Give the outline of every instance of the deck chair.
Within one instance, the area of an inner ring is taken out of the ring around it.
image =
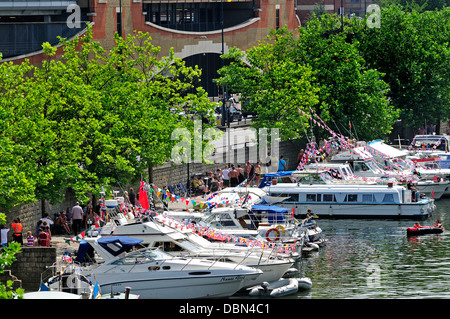
[[[173,185],[168,185],[168,188],[171,194],[178,195],[172,186]]]
[[[183,193],[179,195],[187,196],[188,194],[188,192],[184,186],[183,183],[180,182],[179,184],[180,192]]]

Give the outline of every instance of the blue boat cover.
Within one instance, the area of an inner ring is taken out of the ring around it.
[[[134,246],[140,244],[144,240],[123,236],[110,236],[108,237],[100,237],[97,241],[104,249],[114,256],[116,256],[128,250]],[[78,251],[76,260],[74,261],[81,263],[86,255],[89,251],[93,251],[93,249],[89,243],[83,240],[80,243]],[[113,244],[116,249],[111,249],[107,244]]]
[[[253,219],[253,212],[256,211],[263,211],[267,212],[268,216],[268,219],[270,224],[283,223],[285,220],[285,215],[288,211],[287,208],[278,206],[264,205],[254,205],[252,206],[252,210],[250,213],[251,218]]]
[[[291,176],[294,171],[279,171],[281,172],[277,172],[266,174],[260,183],[258,187],[261,188],[265,187],[263,186],[267,186],[271,185],[272,179],[285,176]]]

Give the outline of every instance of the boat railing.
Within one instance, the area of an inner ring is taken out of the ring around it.
[[[41,273],[41,283],[47,283],[48,289],[73,293],[81,295],[83,299],[90,298],[93,290],[93,284],[81,274],[81,267],[79,263],[72,260],[70,261],[57,261]],[[57,282],[57,285],[52,285]]]

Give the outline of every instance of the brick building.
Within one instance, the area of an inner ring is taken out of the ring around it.
[[[68,38],[83,34],[87,23],[92,24],[95,39],[106,49],[113,47],[113,36],[116,31],[120,31],[124,37],[135,30],[149,33],[153,44],[161,47],[161,56],[167,55],[172,46],[177,56],[185,60],[188,66],[197,65],[203,70],[202,84],[210,96],[218,96],[218,89],[211,81],[217,77],[217,71],[223,64],[219,57],[222,52],[227,52],[230,47],[238,47],[244,51],[256,45],[268,35],[270,30],[286,26],[289,30],[293,30],[305,24],[311,13],[319,4],[325,12],[364,15],[367,0],[178,0],[1,0],[0,5],[0,33],[7,36],[0,38],[0,50],[4,61],[12,60],[18,63],[28,58],[33,64],[39,64],[43,58],[41,47],[42,43],[47,41],[54,45],[58,43],[57,35]],[[349,11],[339,9],[348,6]]]

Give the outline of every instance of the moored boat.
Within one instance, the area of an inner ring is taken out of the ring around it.
[[[407,236],[414,236],[430,234],[439,234],[444,232],[445,230],[443,226],[441,224],[437,223],[436,224],[432,226],[428,226],[420,225],[416,223],[414,226],[410,227],[407,228]]]
[[[264,187],[271,198],[275,197],[286,198],[279,205],[294,211],[295,216],[305,216],[308,210],[322,218],[398,218],[421,219],[426,218],[435,210],[434,199],[421,198],[417,201],[411,201],[411,191],[402,186],[396,185],[338,185],[334,184],[316,185],[302,185],[291,183],[277,183],[279,184]]]

